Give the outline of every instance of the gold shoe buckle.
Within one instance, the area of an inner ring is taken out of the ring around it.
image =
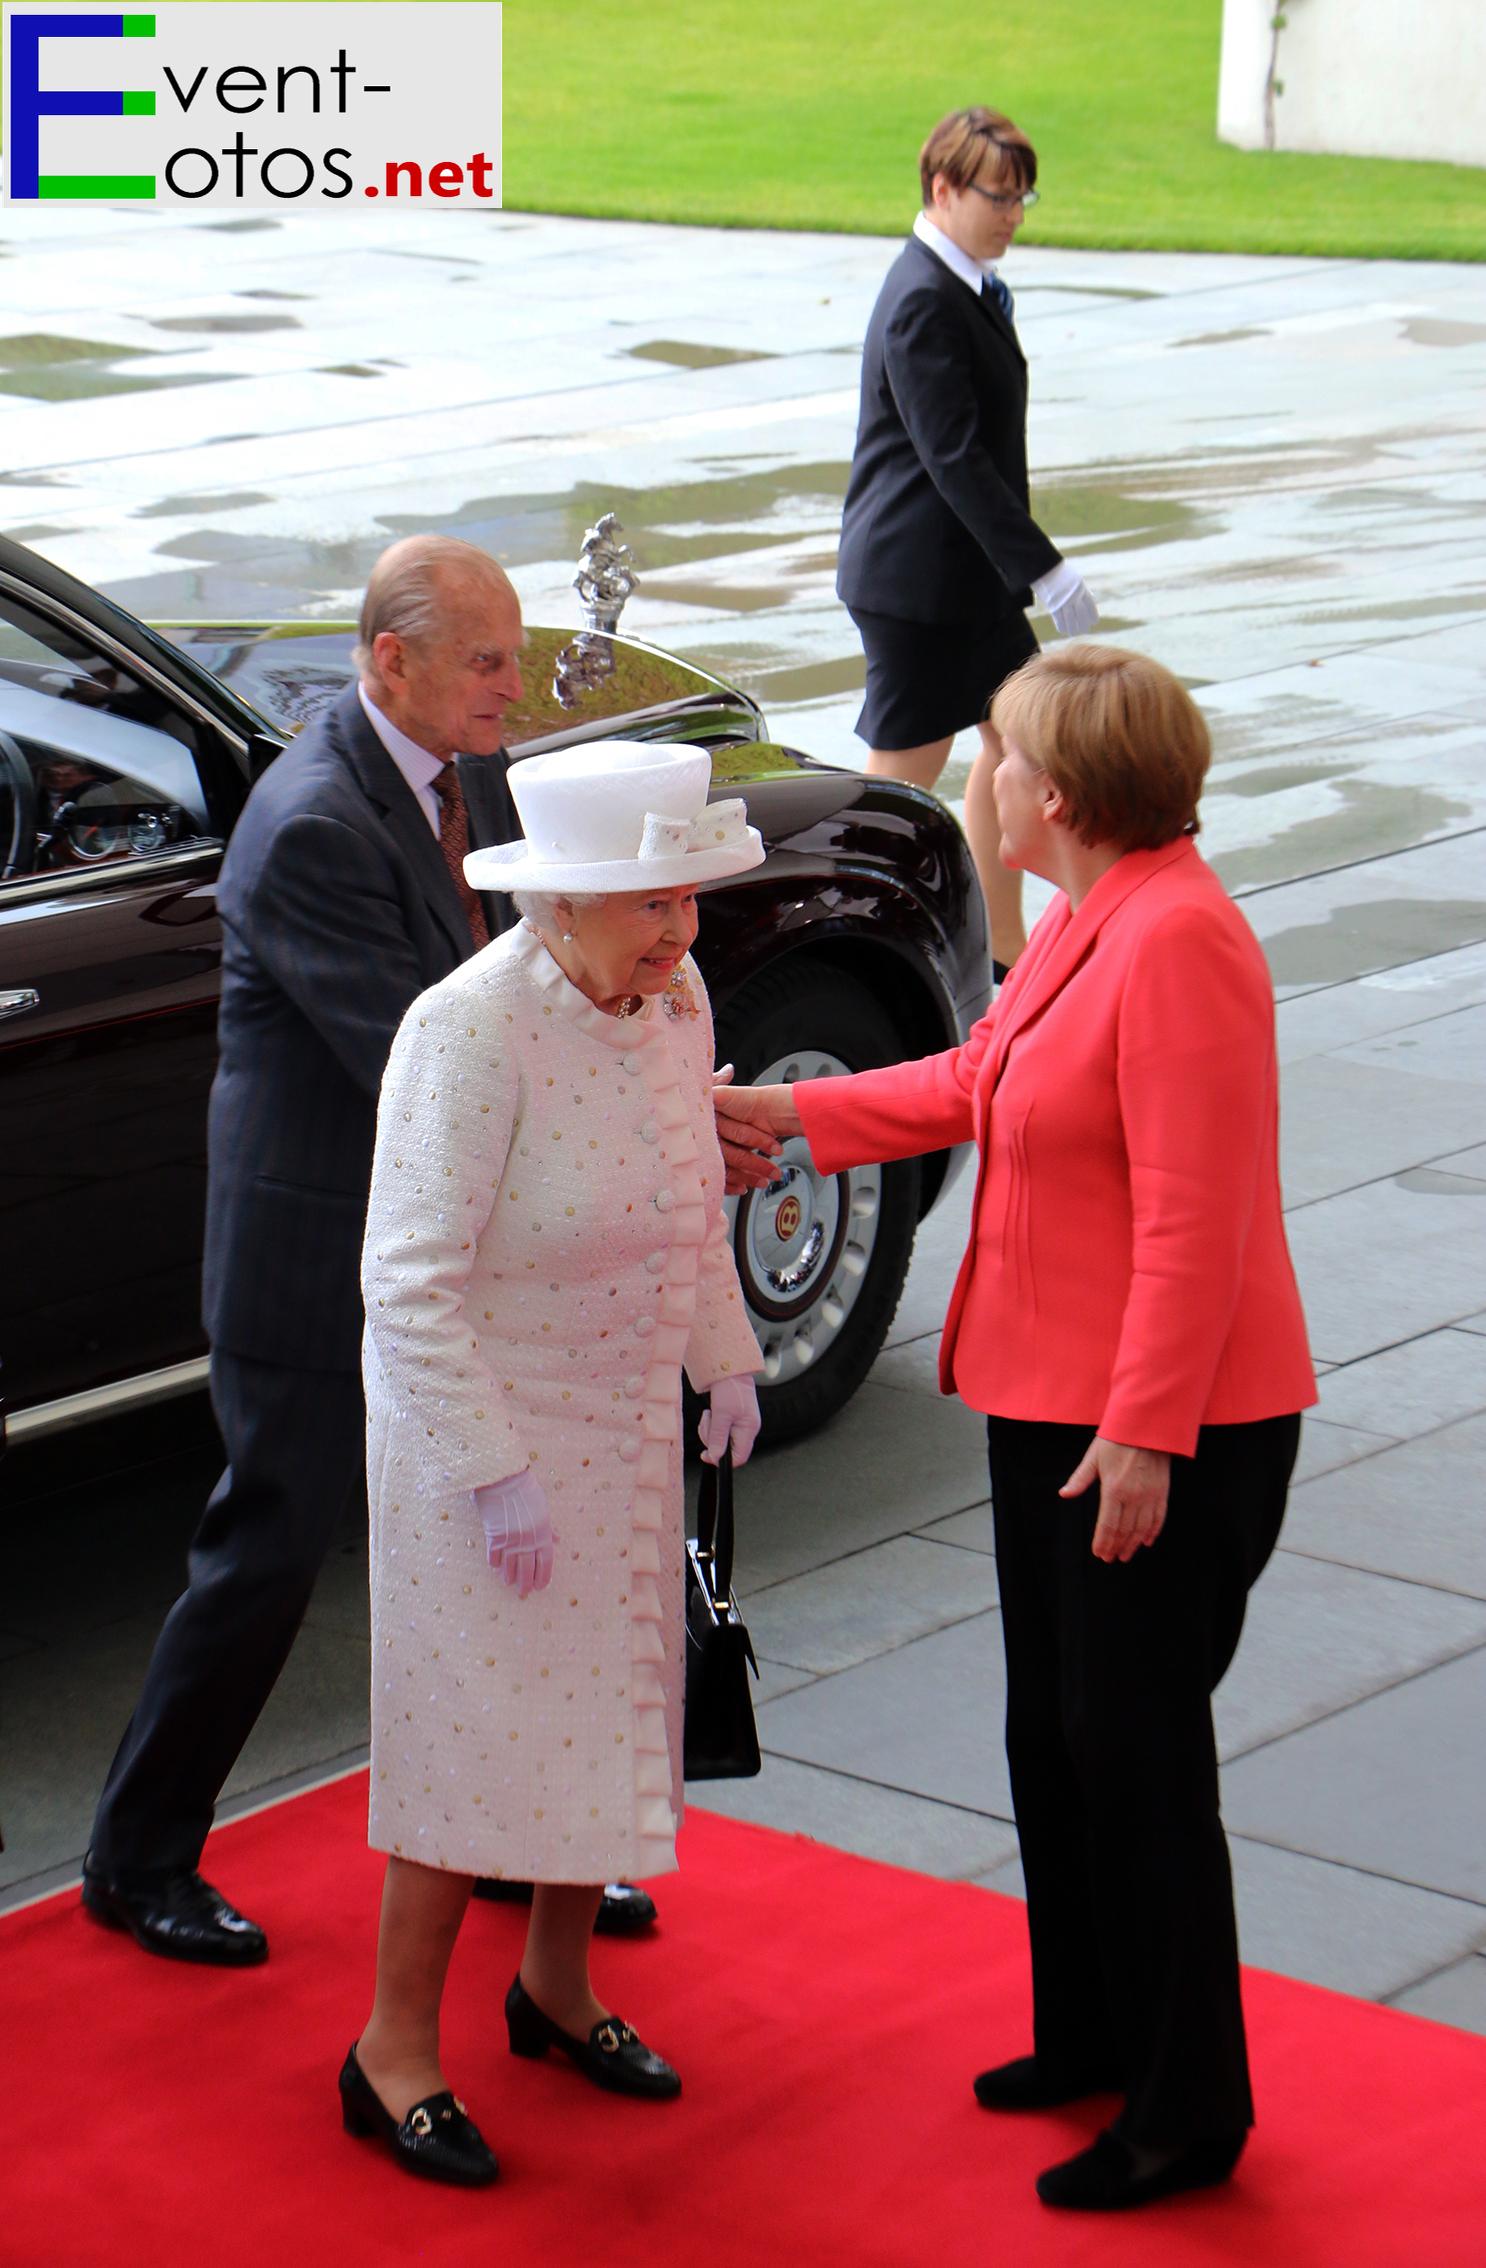
[[[421,2139],[426,2138],[432,2133],[433,2125],[428,2111],[421,2105],[416,2107],[410,2115],[409,2124],[414,2134]]]

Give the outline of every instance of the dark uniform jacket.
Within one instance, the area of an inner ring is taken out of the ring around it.
[[[1057,565],[1061,555],[1030,517],[1026,449],[1027,371],[1013,324],[988,288],[978,295],[916,238],[910,238],[885,280],[871,318],[864,349],[859,429],[843,519],[836,590],[848,607],[913,621],[950,624],[1018,613],[1032,602],[1031,582]]]
[[[411,1001],[469,957],[475,946],[464,908],[423,808],[368,723],[354,685],[302,732],[254,786],[226,854],[217,895],[224,933],[219,1063],[210,1102],[203,1320],[213,1346],[260,1361],[332,1371],[359,1372],[362,1319],[359,1271],[380,1084],[394,1034]],[[458,760],[472,847],[520,837],[503,755]],[[486,899],[491,935],[513,919],[508,900]]]

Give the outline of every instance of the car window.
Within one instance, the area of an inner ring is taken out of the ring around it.
[[[0,590],[0,882],[50,872],[95,867],[219,841],[202,784],[198,724],[157,689],[77,632],[9,593]]]

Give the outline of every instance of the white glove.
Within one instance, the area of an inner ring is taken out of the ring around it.
[[[479,1487],[473,1493],[476,1508],[486,1532],[489,1565],[500,1572],[507,1587],[516,1587],[521,1598],[546,1587],[552,1578],[554,1534],[543,1488],[527,1470],[499,1482]]]
[[[709,1408],[699,1420],[698,1433],[704,1447],[703,1462],[718,1465],[731,1442],[734,1467],[746,1464],[760,1428],[760,1413],[752,1376],[720,1378],[709,1391]]]
[[[1091,630],[1099,620],[1098,608],[1090,591],[1075,567],[1068,560],[1062,560],[1057,567],[1034,581],[1032,587],[1038,601],[1050,612],[1059,634],[1076,637]]]

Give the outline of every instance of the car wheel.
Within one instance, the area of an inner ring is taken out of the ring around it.
[[[772,1186],[728,1201],[734,1253],[752,1325],[766,1357],[758,1383],[764,1441],[782,1442],[814,1429],[841,1408],[861,1384],[883,1344],[897,1308],[910,1261],[919,1213],[920,1167],[917,1159],[821,1175],[803,1139],[788,1142]],[[762,1085],[838,1075],[897,1062],[906,1050],[894,1021],[863,987],[829,968],[807,965],[759,977],[730,1000],[718,1021],[717,1060],[734,1062],[738,1084]]]

